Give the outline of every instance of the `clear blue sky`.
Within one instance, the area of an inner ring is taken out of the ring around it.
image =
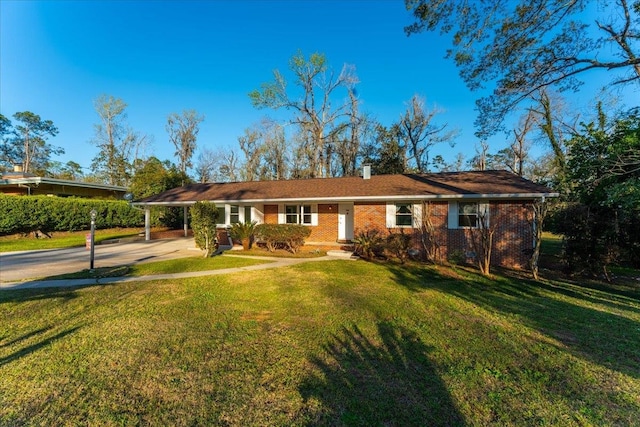
[[[300,49],[307,56],[314,52],[323,52],[336,72],[346,63],[355,65],[360,82],[358,87],[363,109],[388,126],[405,110],[405,104],[415,93],[425,97],[429,108],[435,104],[446,111],[436,121],[461,130],[455,147],[437,146],[430,155],[442,154],[449,161],[460,151],[471,158],[478,140],[473,136],[474,101],[480,94],[470,92],[461,80],[453,63],[443,58],[450,39],[436,34],[404,35],[403,28],[412,21],[401,0],[247,1],[27,1],[1,0],[0,8],[0,112],[8,117],[19,111],[31,111],[54,122],[60,133],[49,141],[67,152],[55,160],[64,161],[73,160],[88,168],[97,151],[89,142],[93,136],[93,125],[99,121],[91,103],[100,93],[122,98],[128,105],[128,124],[136,130],[153,136],[154,142],[148,154],[174,161],[173,149],[165,130],[167,114],[193,108],[205,116],[198,140],[199,148],[238,148],[237,139],[250,126],[273,111],[253,109],[247,94],[272,78],[272,71],[277,68],[286,73],[289,58]],[[499,135],[489,141],[493,152],[505,147],[508,140]]]

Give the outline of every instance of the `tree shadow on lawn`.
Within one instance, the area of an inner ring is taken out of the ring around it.
[[[63,288],[48,287],[44,288],[7,289],[5,290],[0,290],[0,304],[11,303],[17,303],[40,300],[51,299],[61,299],[69,301],[78,297],[75,291],[87,286],[79,286],[71,288],[67,287]]]
[[[0,367],[4,365],[41,349],[60,339],[77,331],[81,326],[77,326],[58,333],[50,337],[42,339],[36,343],[28,345],[5,356],[0,357]],[[47,327],[27,334],[1,346],[0,347],[6,347],[29,339],[34,336],[42,334],[48,331],[52,327]]]
[[[321,372],[312,374],[301,383],[300,391],[305,401],[316,400],[323,404],[323,411],[310,421],[310,425],[448,425],[465,425],[464,419],[459,413],[448,392],[447,388],[438,375],[429,356],[430,350],[413,331],[384,322],[377,322],[378,336],[368,336],[355,325],[344,327],[340,333],[335,335],[324,345],[324,355],[311,357],[311,362]]]
[[[566,281],[536,281],[506,274],[489,279],[474,271],[427,267],[408,267],[388,265],[388,269],[394,274],[397,283],[417,292],[427,289],[434,289],[458,297],[488,310],[518,316],[523,323],[560,342],[574,355],[636,378],[640,378],[640,355],[637,351],[640,340],[640,322],[633,319],[640,310],[640,299],[635,292],[616,289],[609,291],[601,285],[583,285]]]

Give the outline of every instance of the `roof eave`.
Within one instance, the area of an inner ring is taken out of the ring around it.
[[[377,196],[332,197],[283,198],[229,199],[216,199],[208,201],[218,204],[227,203],[242,203],[246,204],[265,203],[279,203],[294,202],[298,203],[311,202],[317,203],[324,202],[380,202],[404,200],[456,200],[463,199],[502,200],[507,199],[528,200],[544,198],[552,198],[559,197],[559,193],[553,192],[548,192],[544,193],[513,193],[479,194],[475,193],[463,194],[436,195],[432,194],[426,195],[399,195]],[[145,202],[141,201],[131,203],[136,206],[182,206],[195,204],[198,200],[186,200],[184,201],[150,202]]]
[[[83,182],[50,178],[35,177],[29,178],[6,179],[0,180],[0,185],[24,185],[33,184],[37,185],[44,184],[79,187],[115,191],[126,192],[127,188],[125,187]]]

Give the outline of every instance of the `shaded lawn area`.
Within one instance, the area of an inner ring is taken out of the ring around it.
[[[636,425],[640,411],[640,292],[637,286],[610,289],[558,281],[536,283],[514,277],[498,276],[492,282],[462,268],[451,269],[335,260],[257,272],[183,280],[130,283],[74,289],[27,290],[0,292],[0,425],[150,424],[155,425],[520,425]]]
[[[271,260],[262,260],[228,256],[223,255],[213,257],[205,258],[198,256],[187,257],[129,265],[124,265],[109,267],[97,268],[92,271],[87,269],[77,272],[45,277],[41,280],[60,280],[113,277],[137,277],[151,275],[157,275],[190,272],[205,271],[243,267],[260,264],[271,263]]]
[[[32,235],[24,236],[18,234],[16,235],[0,236],[0,252],[5,252],[29,250],[37,250],[63,248],[85,246],[85,240],[90,231],[76,231],[74,232],[54,232],[50,233],[51,238],[44,237],[36,238]],[[108,229],[95,231],[95,242],[99,243],[106,240],[115,239],[129,238],[137,236],[140,230],[136,228],[123,228],[121,229]]]

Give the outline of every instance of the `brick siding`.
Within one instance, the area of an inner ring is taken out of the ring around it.
[[[516,268],[527,268],[533,238],[531,229],[527,218],[528,208],[526,204],[521,202],[496,201],[490,203],[490,225],[495,228],[492,253],[492,264]],[[446,260],[456,254],[464,256],[468,262],[475,263],[471,235],[472,229],[448,229],[448,202],[431,202],[431,219],[436,231],[436,238],[440,248],[441,257]],[[356,202],[354,206],[354,236],[369,229],[378,229],[384,236],[389,232],[412,233],[414,248],[422,250],[419,229],[395,228],[390,230],[386,229],[386,202]],[[318,225],[311,227],[312,232],[307,241],[333,243],[338,239],[338,204],[318,204]],[[264,205],[264,223],[278,224],[278,205]]]
[[[532,232],[527,217],[528,209],[526,203],[500,202],[490,202],[490,225],[495,228],[492,253],[492,264],[514,268],[527,268],[533,241]],[[475,254],[470,234],[475,231],[467,229],[448,229],[448,202],[431,202],[431,219],[436,231],[436,240],[439,246],[440,255],[446,260],[457,254],[463,256],[467,262],[475,263]],[[370,229],[377,229],[385,234],[389,232],[412,232],[415,249],[422,250],[419,229],[394,228],[389,230],[386,227],[386,203],[356,203],[354,207],[354,234]]]
[[[338,204],[318,204],[318,226],[310,226],[311,234],[307,240],[311,242],[336,242],[338,237]]]

